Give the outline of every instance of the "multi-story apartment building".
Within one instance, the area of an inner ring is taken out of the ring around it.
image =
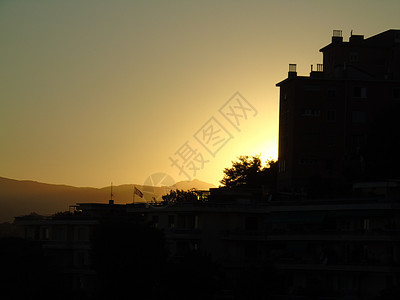
[[[399,135],[395,129],[397,119],[395,111],[399,109],[400,97],[400,30],[389,30],[366,39],[361,35],[352,35],[347,42],[343,40],[341,31],[334,31],[331,43],[319,50],[323,53],[323,64],[318,64],[316,70],[311,66],[310,76],[298,76],[294,64],[289,66],[288,78],[276,84],[280,89],[279,140],[279,170],[278,181],[280,191],[305,192],[321,187],[331,187],[357,180],[370,177],[391,178],[397,171],[398,164],[393,160],[397,155]]]
[[[400,284],[400,186],[397,182],[355,184],[353,198],[348,198],[301,200],[270,200],[253,191],[225,189],[211,189],[209,196],[193,202],[168,205],[138,203],[125,205],[82,203],[75,206],[78,214],[48,217],[30,216],[16,218],[15,223],[20,226],[22,235],[28,239],[41,240],[48,256],[53,258],[54,264],[64,271],[67,288],[85,291],[87,295],[93,294],[96,281],[96,273],[92,263],[90,237],[99,222],[112,216],[116,218],[126,217],[144,222],[164,232],[167,247],[171,261],[177,261],[189,254],[195,252],[210,256],[214,262],[224,270],[228,284],[224,288],[230,289],[229,299],[235,299],[236,281],[248,267],[258,268],[262,277],[250,279],[258,283],[252,292],[263,298],[264,291],[256,290],[260,285],[268,285],[262,272],[266,266],[275,267],[275,275],[280,275],[282,288],[275,299],[296,299],[301,296],[305,299],[373,299],[383,292],[392,293]]]
[[[127,205],[127,211],[132,215],[143,215],[145,221],[164,232],[168,244],[168,248],[172,258],[177,259],[192,251],[198,251],[212,255],[213,259],[222,264],[229,264],[233,261],[237,263],[241,262],[245,263],[256,258],[246,243],[240,243],[240,240],[257,242],[260,238],[260,234],[264,233],[261,224],[268,213],[267,207],[259,196],[258,190],[223,189],[211,189],[211,193],[201,201],[177,203],[171,206],[155,205]]]
[[[92,244],[92,239],[94,230],[102,219],[124,215],[126,210],[124,205],[105,204],[93,203],[83,203],[71,207],[73,212],[57,213],[51,216],[44,216],[33,213],[29,215],[16,217],[14,223],[18,228],[19,236],[30,241],[40,242],[43,248],[44,254],[49,260],[51,265],[54,269],[59,271],[57,275],[64,291],[70,293],[72,300],[75,293],[81,293],[89,297],[93,294],[96,283],[96,273],[93,267]]]
[[[368,190],[368,196],[363,196],[325,200],[283,201],[277,201],[270,206],[270,213],[266,219],[269,224],[266,235],[267,243],[267,256],[276,262],[276,266],[285,273],[292,292],[297,295],[316,296],[318,300],[328,296],[332,299],[390,299],[394,294],[400,283],[400,242],[399,231],[400,210],[399,193],[396,197],[379,195],[373,195],[370,191],[380,189],[382,184],[365,184],[362,190]],[[399,184],[394,182],[389,191],[398,190]],[[381,298],[377,297],[387,294]]]

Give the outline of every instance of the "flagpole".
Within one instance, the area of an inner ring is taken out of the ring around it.
[[[112,187],[112,183],[111,181],[111,186],[110,197],[109,204],[112,205],[114,204],[113,196],[112,189],[113,185]]]

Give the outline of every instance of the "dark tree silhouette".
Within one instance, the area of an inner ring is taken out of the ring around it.
[[[267,162],[267,167],[262,167],[262,162],[259,156],[239,156],[237,161],[232,161],[232,168],[224,168],[224,176],[220,183],[224,186],[229,188],[244,187],[256,187],[267,186],[273,190],[276,185],[277,161],[272,160]]]
[[[194,202],[198,201],[198,197],[196,191],[192,189],[193,190],[186,190],[188,191],[183,190],[175,189],[177,190],[172,190],[167,194],[163,196],[162,195],[163,203],[167,205],[173,204],[186,202],[186,203],[190,202]]]
[[[224,168],[224,176],[220,183],[227,187],[236,187],[247,186],[251,184],[251,180],[255,178],[257,173],[261,172],[262,168],[262,164],[261,160],[258,155],[251,158],[248,156],[239,156],[237,161],[232,161],[232,168]]]

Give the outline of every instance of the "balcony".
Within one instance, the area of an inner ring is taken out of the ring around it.
[[[251,230],[235,229],[237,230],[226,230],[221,232],[221,239],[225,240],[240,241],[266,241],[267,239],[267,234],[265,231]]]
[[[164,229],[164,232],[167,239],[196,239],[200,238],[201,234],[201,230],[194,228],[170,228],[168,229]]]
[[[82,241],[62,240],[48,240],[43,243],[43,249],[54,249],[54,250],[59,249],[63,249],[82,250],[87,250],[91,249],[91,242],[89,241]]]
[[[313,264],[291,263],[277,263],[276,266],[280,269],[286,270],[317,271],[330,271],[360,272],[364,273],[365,272],[376,272],[383,273],[400,272],[400,266],[393,266],[371,265],[335,265]]]
[[[384,230],[380,229],[364,230],[343,230],[345,229],[332,230],[313,228],[307,228],[306,230],[302,228],[296,229],[275,229],[268,232],[266,240],[271,241],[292,241],[290,240],[305,241],[321,240],[330,241],[360,241],[383,242],[400,241],[400,231],[394,230]]]

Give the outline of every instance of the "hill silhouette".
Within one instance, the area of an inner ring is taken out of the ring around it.
[[[40,214],[46,215],[68,210],[70,205],[78,203],[86,203],[90,202],[97,203],[107,203],[110,198],[110,187],[97,188],[87,187],[77,187],[65,185],[54,184],[50,184],[27,180],[17,180],[0,177],[0,222],[12,222],[14,217],[27,214],[34,212]],[[136,184],[128,184],[113,186],[113,198],[115,204],[119,204],[132,203],[134,186],[141,190],[145,189],[153,191],[156,197],[160,197],[175,188],[184,190],[193,188],[203,190],[207,190],[215,186],[211,184],[195,179],[194,180],[178,182],[172,187],[161,186],[151,187],[146,187]],[[138,197],[135,197],[136,202],[144,201]]]

